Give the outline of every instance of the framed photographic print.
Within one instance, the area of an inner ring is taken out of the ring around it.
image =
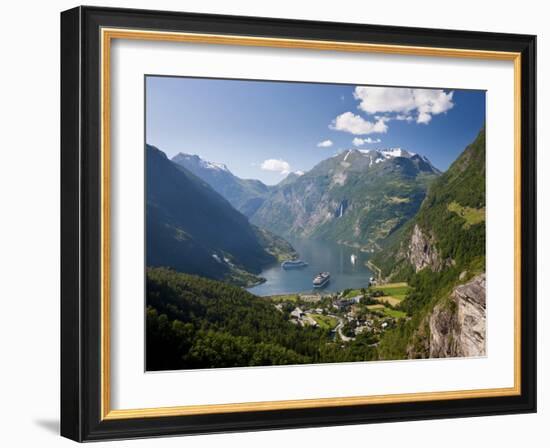
[[[61,14],[62,323],[61,434],[77,441],[536,412],[536,349],[535,36],[88,7],[78,7]]]

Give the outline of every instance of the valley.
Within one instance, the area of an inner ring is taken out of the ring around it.
[[[376,301],[385,293],[363,288],[357,296],[349,290],[333,294],[303,294],[261,298],[229,284],[160,268],[148,268],[147,273],[148,302],[146,315],[147,335],[147,371],[164,370],[250,366],[369,361],[377,360],[377,347],[386,334],[408,318],[405,314]]]
[[[296,256],[294,249],[283,239],[265,229],[261,229],[251,224],[246,217],[235,209],[207,183],[184,168],[171,162],[161,150],[147,144],[146,149],[146,237],[147,241],[146,262],[147,266],[158,266],[169,267],[178,271],[194,274],[243,286],[260,283],[264,280],[258,275],[264,267]]]
[[[469,356],[485,355],[485,202],[484,177],[485,138],[483,128],[474,142],[468,146],[446,172],[441,173],[425,157],[402,150],[348,150],[322,161],[305,174],[290,174],[277,185],[267,186],[258,181],[238,179],[227,166],[180,153],[171,160],[156,148],[148,147],[148,181],[154,182],[147,191],[148,281],[148,323],[154,336],[151,343],[158,350],[158,344],[178,344],[178,357],[164,353],[171,361],[156,358],[148,364],[151,369],[212,367]],[[320,272],[330,272],[330,280],[315,289],[311,279]],[[283,269],[280,262],[301,259],[304,264],[292,269]],[[219,350],[231,353],[230,358],[215,358]]]

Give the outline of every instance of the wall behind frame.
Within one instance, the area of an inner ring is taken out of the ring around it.
[[[7,19],[1,29],[3,62],[0,77],[2,162],[0,166],[0,185],[3,218],[0,222],[0,234],[3,312],[0,318],[0,337],[3,361],[0,376],[2,403],[0,415],[4,423],[0,441],[7,446],[38,445],[44,447],[70,446],[74,443],[58,437],[59,391],[59,73],[59,11],[76,6],[78,2],[56,0],[49,2],[11,2],[3,7],[3,16]],[[497,11],[494,3],[465,0],[448,8],[441,8],[441,2],[395,0],[391,3],[344,1],[333,2],[276,0],[257,2],[250,0],[221,0],[91,1],[84,2],[90,5],[191,11],[198,12],[457,29],[538,34],[538,148],[539,230],[550,225],[550,201],[546,200],[546,193],[550,191],[550,156],[544,152],[547,134],[543,125],[550,120],[550,98],[544,82],[549,61],[546,40],[550,33],[542,3],[532,0],[499,3]],[[443,444],[447,447],[518,447],[532,442],[539,447],[548,437],[550,391],[543,380],[549,361],[543,357],[543,349],[550,345],[550,332],[543,330],[542,321],[550,319],[550,314],[542,299],[550,294],[550,269],[548,259],[550,252],[550,236],[539,233],[539,414],[533,415],[413,422],[314,429],[161,439],[99,444],[93,446],[176,447],[183,443],[188,447],[274,447],[313,444],[320,447],[335,447],[351,444],[435,448]]]

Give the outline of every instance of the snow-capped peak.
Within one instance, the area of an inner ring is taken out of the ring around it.
[[[382,149],[378,151],[386,158],[403,157],[408,158],[412,157],[416,155],[416,153],[410,152],[398,147],[394,148]]]
[[[380,156],[386,159],[398,157],[411,158],[417,154],[403,149],[399,147],[395,148],[373,149],[363,149],[357,150],[361,153],[365,155],[372,155],[377,153]]]
[[[202,167],[208,169],[225,171],[229,171],[226,165],[222,163],[206,161],[201,159],[200,163]]]
[[[208,161],[203,159],[197,155],[193,155],[184,153],[178,153],[172,160],[178,163],[185,163],[185,161],[191,164],[191,166],[198,166],[201,168],[218,171],[224,171],[229,172],[229,170],[225,164],[221,163]]]
[[[432,166],[430,161],[424,156],[404,149],[399,147],[394,147],[392,148],[368,149],[350,149],[337,153],[338,156],[342,157],[341,161],[344,165],[342,166],[349,166],[350,162],[353,165],[357,163],[362,164],[366,158],[369,167],[383,162],[389,160],[397,158],[404,158],[416,160],[420,160]],[[363,157],[360,160],[352,158],[352,154],[359,154]]]
[[[369,167],[370,167],[374,164],[378,164],[386,159],[380,151],[374,150],[358,150],[358,152],[369,159]]]

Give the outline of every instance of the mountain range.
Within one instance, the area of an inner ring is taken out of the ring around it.
[[[268,186],[256,180],[241,179],[231,173],[225,165],[203,160],[199,156],[180,153],[171,160],[187,169],[208,183],[255,224],[285,238],[311,238],[328,240],[369,250],[377,248],[377,243],[387,237],[415,214],[425,196],[429,183],[441,174],[426,157],[399,148],[377,150],[348,150],[322,161],[305,174],[291,173],[276,186]]]
[[[443,174],[426,157],[398,148],[379,150],[347,150],[322,161],[305,174],[291,174],[276,186],[267,186],[258,181],[239,179],[224,165],[203,160],[197,156],[180,154],[171,161],[157,148],[147,145],[147,267],[163,266],[182,272],[242,286],[260,281],[258,274],[264,266],[296,255],[284,238],[317,238],[354,246],[374,253],[369,260],[371,269],[377,273],[377,282],[407,282],[410,291],[397,307],[408,315],[396,327],[385,332],[371,355],[377,359],[390,359],[482,356],[486,355],[485,236],[485,128]],[[197,284],[201,291],[222,286],[195,278],[175,277],[169,281]],[[273,348],[284,359],[301,362],[280,347]],[[227,308],[231,308],[234,298],[233,291],[227,290]],[[169,272],[149,270],[150,275],[173,276]],[[249,356],[259,356],[251,345]],[[156,311],[152,309],[151,319],[155,322]],[[239,327],[239,318],[235,317],[235,328]],[[173,295],[183,294],[176,288]]]
[[[183,167],[170,161],[162,151],[150,145],[146,145],[146,212],[147,266],[158,266],[169,267],[181,272],[199,275],[240,285],[247,285],[260,281],[257,276],[263,267],[277,261],[281,258],[291,258],[294,254],[293,249],[287,242],[264,229],[260,229],[249,223],[248,219],[205,182]]]
[[[382,151],[370,150],[348,150],[321,162],[303,175],[286,184],[274,189],[252,217],[252,222],[283,236],[322,239],[370,250],[376,249],[378,242],[393,232],[416,213],[425,196],[428,185],[441,174],[426,158],[400,149]]]

